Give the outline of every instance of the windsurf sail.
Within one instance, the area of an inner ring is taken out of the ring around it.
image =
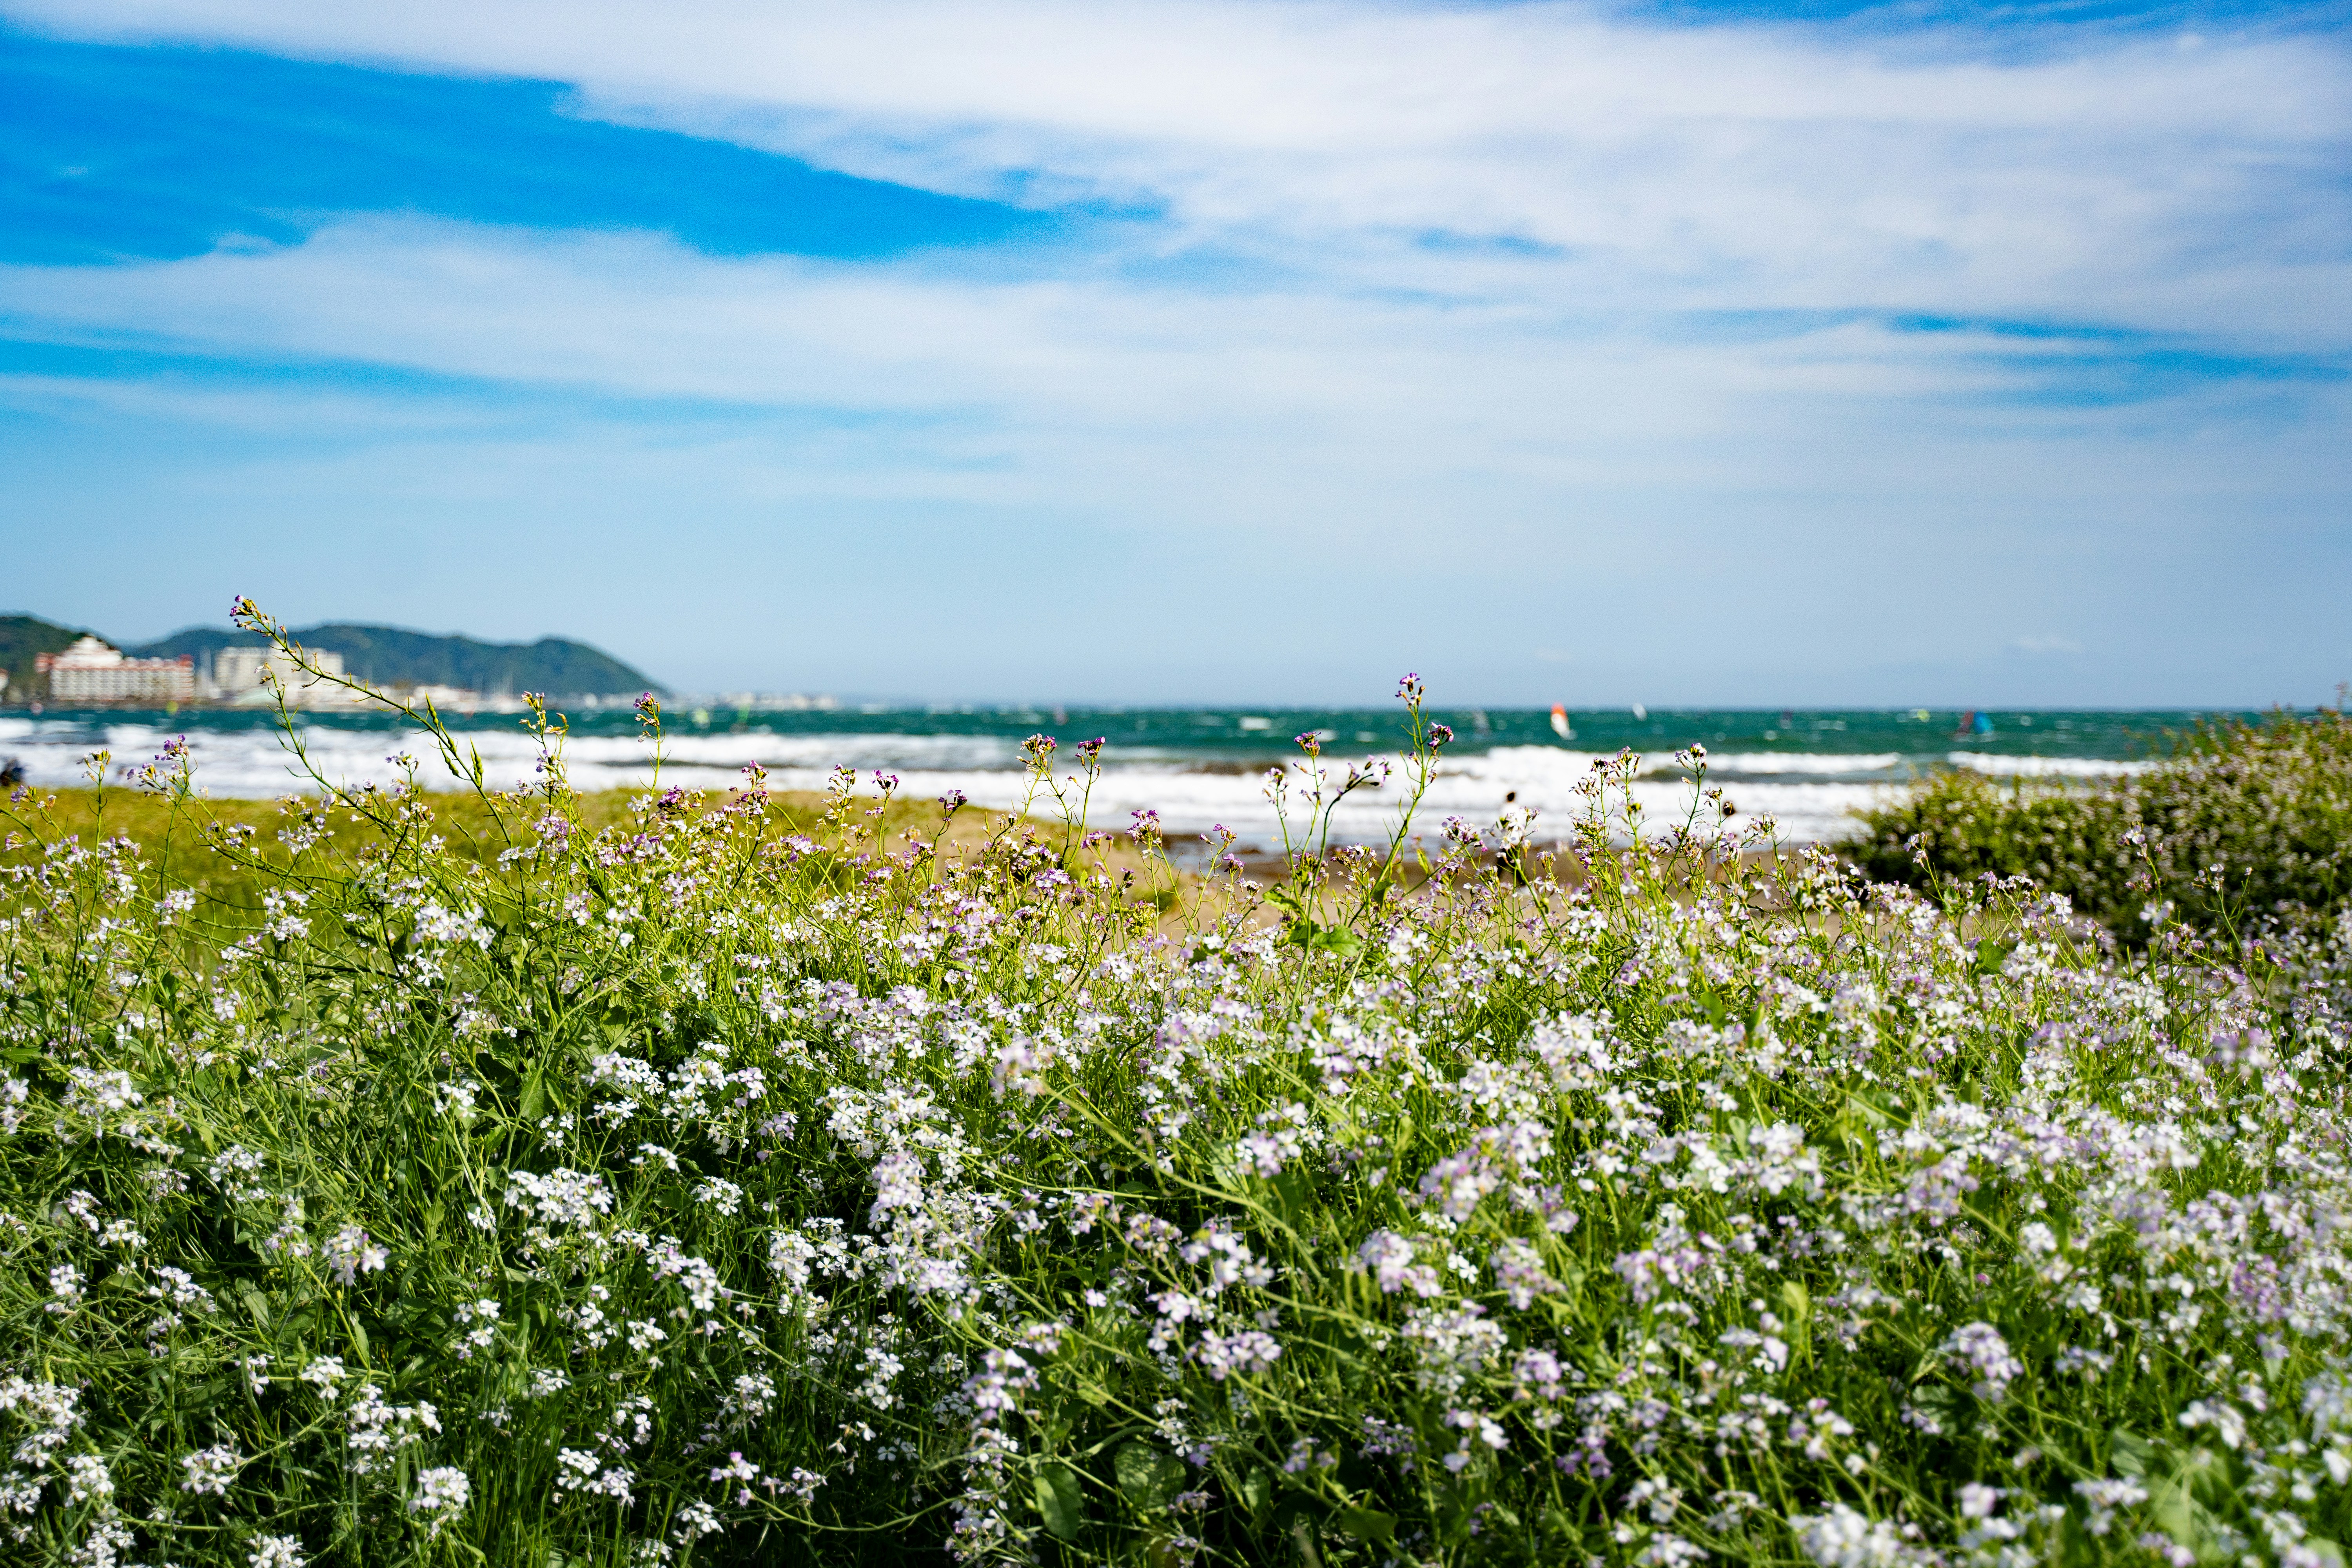
[[[1552,706],[1550,719],[1551,729],[1563,740],[1574,740],[1574,733],[1563,704],[1557,703]]]

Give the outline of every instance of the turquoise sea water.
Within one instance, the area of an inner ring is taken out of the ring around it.
[[[1736,789],[1749,814],[1770,812],[1795,838],[1833,837],[1850,826],[1850,811],[1935,768],[2093,777],[2145,766],[2200,721],[2242,715],[2213,710],[1569,710],[1564,738],[1548,710],[1448,708],[1430,712],[1456,733],[1431,811],[1488,818],[1511,796],[1557,820],[1576,807],[1575,785],[1597,758],[1628,747],[1645,756],[1645,788],[1666,808],[1685,787],[1672,755],[1696,742],[1707,748],[1710,781]],[[1194,833],[1222,822],[1258,843],[1279,837],[1263,773],[1301,756],[1293,736],[1314,732],[1331,760],[1395,752],[1403,734],[1398,708],[929,708],[868,706],[775,710],[687,699],[667,710],[666,781],[724,789],[751,763],[767,770],[772,788],[821,788],[834,766],[892,774],[905,791],[934,795],[954,788],[986,805],[1021,803],[1020,741],[1035,732],[1056,736],[1066,765],[1076,742],[1098,736],[1107,742],[1093,821],[1122,826],[1134,810],[1156,810],[1172,831]],[[53,786],[79,781],[88,754],[105,749],[119,777],[178,733],[190,738],[202,787],[220,795],[272,795],[300,787],[271,714],[250,710],[16,710],[0,713],[0,758],[16,757],[33,782]],[[398,753],[430,754],[404,721],[382,715],[318,711],[297,717],[313,763],[334,782],[391,781]],[[650,779],[650,756],[626,708],[572,712],[568,762],[582,788],[619,787]],[[500,784],[530,778],[535,754],[513,711],[447,715]],[[1342,836],[1378,837],[1393,819],[1392,796],[1368,795],[1350,805]]]

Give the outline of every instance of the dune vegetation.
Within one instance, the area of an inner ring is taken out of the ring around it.
[[[2322,926],[2352,902],[2352,726],[2341,708],[2301,715],[2278,711],[2262,722],[2218,721],[2182,735],[2160,765],[2095,788],[2023,777],[2004,784],[1970,772],[1942,773],[1865,817],[1865,836],[1846,850],[1872,879],[1922,886],[1981,876],[2031,878],[2128,941],[2145,942],[2175,919],[2231,937],[2275,926]]]
[[[1295,832],[1288,876],[1259,887],[1223,851],[1181,877],[1149,816],[1106,831],[1085,819],[1095,747],[1032,742],[1033,812],[980,823],[954,798],[909,816],[888,778],[845,779],[813,819],[786,826],[756,773],[719,800],[656,787],[600,821],[564,786],[561,728],[543,719],[541,786],[474,795],[462,841],[415,788],[322,793],[257,823],[202,801],[178,756],[159,758],[144,794],[177,836],[160,856],[18,795],[0,918],[0,1510],[8,1562],[217,1567],[912,1562],[1701,1564],[2340,1563],[2352,1468],[2345,1086],[2352,926],[2308,923],[2239,946],[2164,914],[2137,947],[2018,879],[1873,884],[1825,852],[1769,854],[1770,823],[1723,820],[1695,752],[1689,816],[1654,828],[1629,801],[1638,758],[1601,764],[1554,850],[1527,822],[1418,824],[1412,808],[1448,738],[1405,678],[1403,768],[1327,766],[1313,742],[1272,788]],[[1369,788],[1398,799],[1395,843],[1335,850],[1320,836],[1338,795]],[[255,895],[215,908],[188,854]]]

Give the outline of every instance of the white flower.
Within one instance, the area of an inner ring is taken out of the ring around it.
[[[225,1496],[243,1461],[235,1446],[225,1443],[183,1456],[179,1462],[186,1475],[180,1484],[180,1489],[198,1495]]]
[[[1437,1296],[1442,1289],[1439,1274],[1433,1267],[1415,1264],[1416,1250],[1412,1240],[1386,1229],[1374,1232],[1359,1248],[1349,1263],[1349,1272],[1360,1273],[1369,1270],[1383,1293],[1394,1293],[1408,1289],[1423,1299]]]
[[[338,1282],[347,1287],[353,1285],[359,1273],[380,1271],[388,1264],[388,1251],[373,1244],[368,1233],[356,1225],[345,1225],[324,1244],[323,1254],[331,1272]]]
[[[1804,1551],[1823,1568],[1895,1568],[1925,1560],[1923,1554],[1906,1544],[1897,1528],[1885,1521],[1869,1521],[1843,1503],[1836,1503],[1824,1516],[1797,1516],[1790,1521]]]
[[[301,1552],[298,1537],[283,1535],[266,1535],[256,1538],[255,1550],[247,1557],[250,1568],[302,1568],[307,1560]]]
[[[110,1471],[103,1459],[94,1456],[78,1456],[67,1461],[69,1500],[77,1503],[111,1499],[115,1489]]]
[[[60,1264],[48,1270],[48,1282],[54,1300],[45,1304],[44,1311],[62,1316],[71,1313],[79,1307],[83,1296],[83,1276],[72,1264]]]
[[[1221,1382],[1235,1372],[1260,1373],[1267,1373],[1283,1350],[1271,1336],[1260,1331],[1249,1330],[1228,1335],[1212,1332],[1203,1335],[1192,1352],[1193,1359],[1206,1370],[1213,1380]]]
[[[1501,1327],[1486,1317],[1483,1308],[1473,1302],[1453,1310],[1424,1307],[1409,1315],[1402,1331],[1418,1354],[1418,1380],[1423,1389],[1450,1393],[1461,1387],[1465,1380],[1483,1372],[1507,1346],[1507,1338]]]
[[[2178,1417],[2180,1426],[2190,1430],[2210,1426],[2224,1446],[2234,1450],[2242,1446],[2245,1434],[2245,1418],[2243,1413],[2227,1401],[2197,1401],[2189,1405]]]
[[[553,1225],[587,1226],[613,1208],[613,1194],[602,1175],[561,1168],[543,1176],[530,1172],[509,1172],[504,1200],[509,1206],[525,1209],[543,1223]]]
[[[688,1545],[700,1536],[715,1532],[723,1528],[715,1510],[707,1502],[698,1500],[686,1505],[677,1514],[678,1523],[671,1538],[681,1546]]]
[[[348,1411],[349,1444],[355,1455],[352,1468],[362,1476],[388,1469],[403,1450],[421,1440],[425,1433],[441,1430],[436,1406],[423,1400],[413,1405],[394,1405],[384,1401],[375,1384],[365,1384],[355,1393]]]
[[[1944,1346],[1947,1352],[1965,1358],[1980,1376],[1972,1388],[1977,1396],[1995,1405],[2004,1400],[2010,1382],[2024,1373],[2025,1368],[1996,1329],[1988,1322],[1975,1321],[1962,1327],[1952,1334]]]
[[[452,1467],[438,1467],[421,1471],[416,1478],[417,1489],[408,1504],[410,1510],[425,1516],[428,1537],[433,1537],[466,1509],[470,1498],[470,1480],[464,1470]]]
[[[329,1356],[312,1358],[299,1375],[301,1381],[310,1384],[331,1396],[340,1383],[350,1374],[340,1358]]]

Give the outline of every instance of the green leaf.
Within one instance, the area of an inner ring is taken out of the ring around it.
[[[1306,1217],[1313,1202],[1314,1193],[1312,1183],[1296,1170],[1286,1170],[1272,1180],[1277,1207],[1285,1222],[1296,1227]]]
[[[1318,930],[1314,941],[1314,946],[1344,958],[1353,956],[1362,950],[1363,942],[1353,932],[1340,927],[1324,927]]]
[[[535,1065],[525,1079],[520,1106],[520,1116],[525,1123],[535,1123],[546,1110],[547,1096],[542,1069]]]
[[[1150,1511],[1167,1508],[1184,1489],[1186,1471],[1183,1462],[1140,1441],[1132,1441],[1119,1447],[1114,1455],[1114,1469],[1119,1490],[1129,1505],[1140,1510]]]
[[[1368,1508],[1351,1507],[1341,1508],[1332,1517],[1332,1522],[1336,1527],[1358,1540],[1368,1542],[1386,1542],[1392,1536],[1397,1523],[1395,1517]]]
[[[1076,1472],[1066,1465],[1048,1464],[1038,1470],[1034,1482],[1035,1504],[1048,1529],[1055,1536],[1066,1541],[1076,1539],[1085,1521],[1084,1495]]]
[[[1288,929],[1287,941],[1305,949],[1332,952],[1345,956],[1360,949],[1362,943],[1344,927],[1322,925],[1303,911]]]
[[[1809,1291],[1803,1284],[1795,1280],[1783,1281],[1780,1293],[1786,1314],[1786,1327],[1790,1345],[1800,1360],[1809,1359],[1811,1354],[1811,1321],[1812,1310]]]

